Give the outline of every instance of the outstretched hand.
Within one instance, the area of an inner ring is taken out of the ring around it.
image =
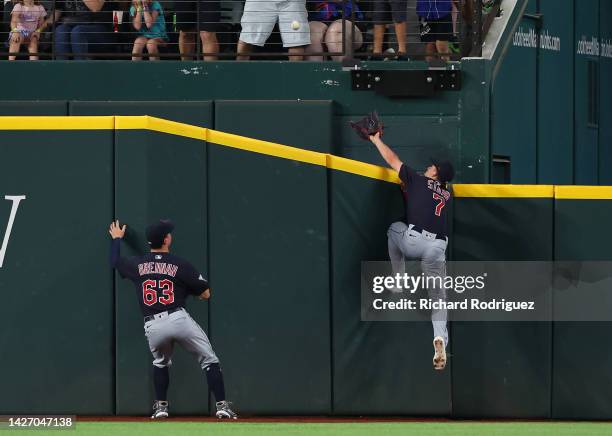
[[[120,226],[119,220],[115,221],[111,222],[109,229],[109,233],[113,239],[122,238],[124,237],[127,225]]]
[[[391,150],[388,145],[385,144],[381,138],[383,132],[379,130],[372,135],[367,136],[369,139],[376,147],[387,164],[393,169],[399,173],[402,165],[402,161],[399,158],[396,153]]]

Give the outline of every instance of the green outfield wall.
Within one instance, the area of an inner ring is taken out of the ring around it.
[[[418,322],[361,322],[360,299],[361,262],[385,259],[387,250],[386,231],[390,224],[402,217],[402,200],[398,185],[331,170],[329,200],[331,208],[330,226],[331,248],[331,297],[333,385],[334,413],[340,415],[424,415],[447,416],[451,413],[450,396],[451,371],[440,373],[431,369],[431,324]],[[420,360],[419,355],[429,357]]]
[[[115,311],[113,275],[105,265],[108,261],[108,242],[99,238],[99,229],[113,212],[114,195],[113,182],[114,155],[112,122],[100,124],[101,130],[72,131],[3,131],[1,143],[3,166],[0,176],[2,191],[0,211],[5,235],[13,203],[4,196],[25,196],[15,214],[13,227],[0,273],[0,285],[6,302],[5,313],[0,323],[3,364],[2,386],[5,393],[0,400],[0,409],[4,413],[50,413],[113,414],[115,401]]]
[[[150,115],[276,142],[293,144],[307,149],[329,151],[346,158],[361,153],[360,159],[373,164],[383,164],[377,154],[358,150],[364,146],[352,133],[346,123],[376,109],[386,122],[388,142],[399,151],[403,159],[423,167],[432,155],[451,159],[457,167],[457,183],[612,184],[612,90],[609,78],[612,60],[612,6],[608,0],[502,0],[503,15],[494,21],[481,57],[465,58],[446,67],[461,73],[461,90],[437,92],[428,98],[389,98],[372,91],[353,90],[350,69],[335,62],[222,61],[214,62],[136,62],[116,61],[82,62],[66,61],[8,62],[1,64],[7,77],[20,77],[28,86],[6,87],[0,99],[0,115]],[[364,62],[357,65],[364,73],[381,70],[428,71],[428,64],[418,61],[405,63]]]
[[[612,362],[612,353],[604,347],[595,360],[580,358],[588,354],[591,346],[597,343],[603,343],[612,332],[612,323],[599,322],[579,323],[563,323],[559,322],[554,324],[553,360],[553,392],[552,413],[555,418],[576,419],[608,419],[610,408],[610,401],[607,393],[612,387],[612,378],[606,370]],[[594,196],[581,196],[572,191],[573,187],[567,187],[555,204],[555,258],[561,260],[612,260],[612,254],[607,247],[611,238],[607,232],[593,239],[593,229],[597,229],[601,218],[607,220],[612,214],[612,205],[609,201],[593,198]],[[576,402],[577,397],[582,401]]]
[[[518,0],[492,61],[490,99],[491,108],[490,125],[491,130],[490,143],[491,156],[510,160],[508,182],[517,183],[605,185],[610,183],[612,174],[608,169],[612,163],[611,108],[612,95],[608,78],[612,67],[612,7],[608,0],[557,1],[553,0]],[[507,0],[505,14],[509,14],[509,5],[515,2]],[[503,182],[503,178],[492,178],[493,182]]]
[[[151,118],[129,117],[0,118],[0,142],[6,163],[0,179],[4,197],[0,198],[0,217],[4,233],[17,196],[19,201],[0,273],[0,284],[9,303],[0,325],[4,375],[0,410],[4,413],[73,413],[83,415],[145,415],[153,399],[150,358],[133,287],[112,274],[108,262],[108,224],[115,216],[129,225],[122,253],[139,254],[146,248],[143,231],[147,222],[166,216],[175,219],[174,251],[189,259],[209,277],[213,294],[209,303],[190,301],[187,309],[208,333],[222,363],[229,396],[243,413],[255,415],[385,415],[516,418],[612,419],[610,355],[602,346],[610,332],[609,323],[451,323],[450,362],[444,373],[431,369],[431,328],[428,322],[361,322],[359,296],[361,261],[386,259],[386,228],[403,215],[396,175],[378,167],[328,154],[322,136],[316,152]],[[610,260],[606,240],[593,239],[592,228],[612,218],[612,188],[468,185],[456,185],[449,258],[456,260]],[[205,378],[192,356],[177,350],[172,368],[170,394],[174,415],[207,414],[210,410]],[[370,153],[363,147],[354,148],[355,158]]]
[[[430,98],[388,98],[371,91],[353,91],[350,71],[333,62],[2,62],[4,74],[29,84],[4,89],[0,106],[0,117],[0,145],[4,165],[0,175],[0,227],[7,236],[0,272],[0,286],[7,300],[0,324],[0,346],[3,351],[0,413],[73,413],[81,415],[146,415],[152,402],[151,361],[132,285],[116,277],[108,267],[108,223],[117,216],[129,226],[122,253],[135,255],[145,250],[144,225],[163,216],[176,221],[174,250],[192,261],[210,280],[214,297],[207,303],[189,301],[188,310],[207,331],[222,362],[228,394],[242,413],[257,415],[393,415],[477,418],[612,419],[612,354],[605,346],[612,331],[611,322],[452,323],[448,370],[438,373],[431,369],[430,323],[360,321],[359,275],[362,260],[386,260],[386,228],[403,214],[396,176],[374,165],[384,164],[373,146],[357,137],[347,123],[376,108],[386,123],[385,139],[407,163],[421,169],[435,156],[451,159],[457,170],[448,255],[451,260],[610,260],[608,234],[598,229],[612,218],[611,188],[551,186],[569,184],[612,185],[612,86],[609,80],[612,57],[612,4],[607,0],[504,0],[506,22],[491,57],[469,58],[448,66],[462,72],[462,90],[438,92]],[[212,410],[204,376],[190,355],[178,349],[171,372],[172,414],[207,414]],[[362,63],[363,70],[394,69],[427,70],[425,63]],[[538,186],[512,186],[505,183],[542,184]]]
[[[132,130],[115,130],[114,143],[114,214],[130,226],[123,249],[123,255],[141,255],[146,247],[142,229],[150,222],[170,215],[189,237],[176,240],[177,248],[205,274],[209,274],[208,253],[208,204],[206,183],[207,161],[207,147],[202,141],[153,131],[136,129]],[[147,343],[142,340],[144,333],[141,316],[135,304],[138,297],[131,283],[116,276],[114,285],[115,307],[115,344],[116,392],[125,392],[116,397],[116,413],[123,415],[145,415],[151,407],[150,397],[154,390],[150,382],[153,366],[142,364],[152,360]],[[206,383],[198,366],[188,354],[178,347],[172,368],[173,375],[169,393],[174,398],[173,407],[185,414],[197,414],[207,410],[208,402],[205,395]],[[204,328],[208,328],[208,306],[189,301],[188,309]]]
[[[488,155],[486,143],[474,141],[460,142],[460,102],[467,98],[462,91],[439,92],[431,98],[391,99],[371,91],[357,92],[352,90],[351,73],[335,62],[324,63],[312,62],[296,63],[260,61],[254,62],[221,61],[212,63],[167,61],[156,63],[141,63],[120,61],[86,62],[42,61],[26,65],[14,62],[1,64],[6,74],[23,79],[32,85],[8,90],[0,98],[0,115],[148,115],[282,143],[289,143],[312,150],[331,151],[340,156],[349,156],[358,142],[347,122],[361,117],[376,109],[388,125],[389,140],[402,149],[407,159],[419,166],[427,164],[432,154],[451,158],[457,163],[459,179],[469,182],[485,182],[487,163],[481,158]],[[424,62],[404,63],[373,63],[369,68],[424,70],[427,66]],[[378,155],[372,154],[363,159],[374,164],[383,164]],[[53,86],[49,86],[41,77],[53,77]],[[455,62],[453,68],[461,68]]]
[[[551,378],[552,323],[538,322],[473,322],[454,322],[452,326],[451,340],[453,357],[453,415],[462,418],[495,417],[518,418],[546,418],[550,416]],[[519,261],[553,261],[553,214],[554,200],[552,187],[548,187],[548,192],[538,192],[543,197],[527,198],[515,198],[510,191],[507,197],[488,198],[468,197],[458,198],[454,207],[453,230],[453,260]],[[536,362],[547,362],[540,366]],[[507,194],[501,190],[500,195]]]

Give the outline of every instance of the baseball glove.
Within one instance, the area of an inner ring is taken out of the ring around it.
[[[362,119],[356,122],[350,121],[350,125],[357,133],[361,138],[365,140],[369,140],[369,137],[379,132],[381,137],[383,134],[384,126],[378,115],[376,111],[372,112]]]

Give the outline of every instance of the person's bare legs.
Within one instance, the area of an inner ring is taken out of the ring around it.
[[[299,46],[301,47],[292,47],[288,48],[288,50],[289,56],[288,54],[289,61],[302,61],[304,58],[304,46]]]
[[[18,53],[19,51],[22,40],[21,34],[18,32],[11,32],[9,50],[10,53]],[[9,55],[8,59],[11,60],[16,60],[16,55]]]
[[[181,60],[185,61],[188,60],[193,60],[193,55],[196,49],[195,38],[195,34],[191,33],[185,32],[181,30],[179,33],[179,42],[178,40],[179,47],[179,51],[181,56]]]
[[[404,22],[394,23],[395,29],[398,45],[398,53],[407,54],[406,43],[407,24],[404,20]]]
[[[441,60],[448,62],[450,60],[450,56],[449,42],[447,41],[441,41],[439,40],[435,42],[435,46],[437,51],[441,56],[440,55]]]
[[[374,24],[374,41],[373,54],[382,55],[382,50],[383,44],[386,25],[384,24]]]
[[[146,44],[148,55],[149,53],[149,60],[151,61],[155,61],[160,59],[158,55],[159,54],[158,45],[161,41],[160,39],[156,38],[152,39],[149,39]]]
[[[217,37],[215,32],[200,31],[200,36],[202,44],[203,59],[206,61],[213,61],[218,59],[217,53],[219,52],[219,45]]]
[[[33,32],[30,37],[30,41],[28,47],[28,51],[30,54],[29,59],[32,60],[38,60],[39,58],[37,54],[38,53],[38,49],[39,33],[37,32]]]
[[[326,38],[328,27],[327,25],[321,22],[314,21],[309,23],[311,44],[305,47],[306,60],[311,61],[324,61],[324,55],[308,55],[311,53],[323,53],[324,50],[323,45],[323,41],[324,37]],[[329,51],[336,51],[331,49],[328,44]]]
[[[142,36],[138,36],[134,42],[132,53],[132,60],[134,61],[138,61],[142,60],[142,55],[145,45],[147,45],[147,38]]]
[[[241,60],[249,60],[250,58],[250,54],[252,50],[252,46],[249,44],[240,40],[238,41],[237,52],[238,54],[236,59],[240,61]]]
[[[342,34],[342,20],[337,20],[330,25],[325,36],[325,43],[329,52],[342,52],[342,45],[343,41]],[[345,23],[347,47],[352,39],[353,27],[355,31],[353,41],[353,50],[357,50],[363,45],[363,37],[361,31],[357,26],[353,26],[350,21],[346,20]],[[339,61],[345,60],[346,56],[332,56],[332,60]]]

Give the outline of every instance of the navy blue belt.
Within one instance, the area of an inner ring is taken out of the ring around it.
[[[447,241],[447,236],[445,235],[436,234],[436,239]],[[423,233],[423,229],[419,228],[421,227],[413,226],[411,230],[413,230],[419,233]],[[426,231],[428,232],[433,234],[433,232]]]
[[[168,315],[178,311],[183,310],[183,307],[177,307],[173,308],[163,312],[159,312],[162,313],[167,312]],[[144,316],[144,321],[145,323],[149,321],[151,321],[155,319],[155,315]]]

